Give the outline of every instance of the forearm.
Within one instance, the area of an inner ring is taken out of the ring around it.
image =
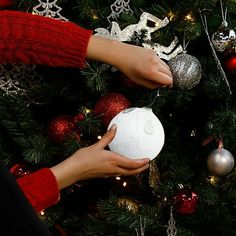
[[[86,57],[89,59],[98,61],[106,63],[115,66],[119,66],[121,62],[126,60],[125,55],[125,51],[127,50],[127,46],[130,47],[127,44],[120,42],[116,40],[107,39],[99,36],[91,36],[91,37],[88,44],[87,53]]]
[[[84,29],[70,22],[63,22],[51,18],[13,11],[0,11],[0,32],[1,36],[0,43],[0,63],[14,63],[37,64],[58,67],[76,67],[83,68],[89,39],[92,33],[92,31]]]
[[[59,190],[61,190],[73,184],[80,179],[78,177],[79,173],[79,169],[81,169],[75,165],[76,162],[70,160],[72,159],[67,159],[62,162],[50,168],[50,169],[55,177],[58,185]]]

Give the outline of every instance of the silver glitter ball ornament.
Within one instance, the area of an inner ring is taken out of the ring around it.
[[[227,150],[223,148],[219,149],[216,149],[212,151],[209,155],[207,160],[207,164],[209,171],[216,175],[220,176],[224,176],[228,174],[233,170],[234,164],[234,158],[232,154]]]
[[[173,83],[176,87],[189,90],[196,86],[200,81],[202,76],[202,70],[201,65],[197,58],[191,55],[184,53],[182,53],[173,58],[169,60],[168,64],[172,73],[173,77]]]
[[[213,32],[212,38],[211,40],[216,51],[221,52],[223,52],[231,49],[235,46],[236,42],[236,34],[234,30],[229,28],[226,26],[221,26],[214,34]]]

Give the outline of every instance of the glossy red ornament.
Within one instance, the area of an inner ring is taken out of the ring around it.
[[[236,53],[234,54],[233,54],[225,58],[224,62],[224,66],[227,72],[232,73],[236,73]]]
[[[101,115],[101,119],[103,124],[106,126],[108,126],[111,120],[120,112],[130,107],[130,103],[128,99],[123,95],[118,93],[113,92],[101,97],[97,102],[94,109],[94,113],[97,115]]]
[[[197,208],[199,199],[197,193],[193,191],[189,188],[182,188],[174,198],[174,207],[177,213],[178,213],[181,215],[187,215],[195,213],[195,212]]]
[[[24,164],[15,164],[10,170],[11,173],[16,179],[27,175],[31,173],[31,171],[27,170],[26,165]]]
[[[119,83],[123,86],[128,87],[126,88],[137,89],[138,87],[142,87],[141,86],[137,84],[127,77],[125,74],[121,73],[118,77],[117,75],[117,79]]]
[[[67,136],[69,136],[75,128],[75,126],[72,117],[64,115],[54,118],[49,124],[48,127],[48,131],[50,139],[55,142],[60,143],[66,141]]]
[[[13,5],[14,5],[15,1],[16,0],[0,0],[0,8],[4,8],[9,7]]]
[[[84,120],[85,119],[85,115],[81,112],[80,112],[73,117],[73,122],[76,123],[77,123]]]

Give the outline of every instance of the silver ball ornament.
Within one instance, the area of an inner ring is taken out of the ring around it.
[[[232,49],[236,42],[236,34],[234,30],[229,28],[228,27],[223,25],[214,33],[213,34],[211,40],[216,51],[221,52],[228,51],[226,50]]]
[[[191,55],[184,53],[182,53],[173,58],[169,60],[168,64],[172,73],[173,77],[173,82],[174,86],[175,86],[182,89],[187,89],[187,90],[191,89],[197,85],[200,81],[202,76],[202,70],[201,65],[197,58]]]
[[[219,149],[216,149],[212,151],[209,155],[207,160],[207,164],[209,171],[216,175],[220,176],[224,176],[230,173],[232,170],[234,166],[234,158],[232,154],[227,150],[223,148]]]

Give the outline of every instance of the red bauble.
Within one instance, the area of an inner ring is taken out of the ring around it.
[[[136,89],[141,86],[137,84],[127,77],[125,74],[122,73],[118,75],[117,78],[118,82],[123,86],[128,87],[126,88]]]
[[[128,99],[123,95],[118,93],[113,92],[101,97],[97,102],[94,109],[94,113],[97,115],[101,115],[102,123],[106,126],[108,126],[111,120],[120,112],[130,107],[130,103]]]
[[[225,57],[224,66],[227,72],[232,73],[236,73],[236,53],[234,54],[233,54],[229,56],[226,58]]]
[[[197,194],[189,188],[184,188],[179,191],[179,192],[174,198],[174,207],[177,213],[178,213],[181,215],[187,215],[195,213],[196,210],[198,205],[198,201],[199,199]]]
[[[52,141],[59,143],[66,141],[66,137],[70,135],[75,128],[75,126],[73,122],[73,119],[69,116],[63,115],[55,118],[49,123],[48,128],[49,137],[50,137]]]
[[[15,1],[16,0],[0,0],[0,8],[4,8],[14,5]]]
[[[85,115],[81,112],[80,112],[74,116],[73,119],[73,120],[75,124],[81,121],[85,120]]]
[[[10,171],[12,174],[16,179],[27,175],[31,173],[31,171],[27,170],[25,164],[15,164],[10,170]]]

